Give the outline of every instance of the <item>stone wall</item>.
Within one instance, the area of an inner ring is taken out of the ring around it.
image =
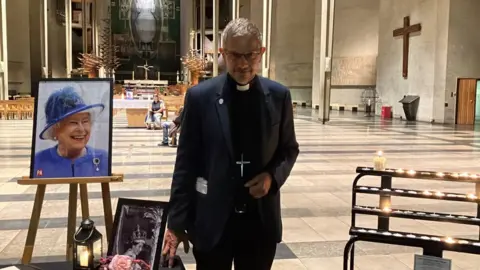
[[[18,0],[14,1],[7,1],[6,5],[7,37],[8,59],[8,72],[9,90],[16,90],[20,93],[30,94],[31,87],[30,70],[30,34],[29,25],[30,21],[29,14],[29,0]]]
[[[353,105],[361,103],[361,95],[365,87],[376,85],[376,60],[378,52],[379,7],[379,0],[364,0],[360,1],[344,0],[337,0],[335,10],[334,40],[332,66],[332,77],[331,104],[337,103],[349,105]]]
[[[480,8],[480,1],[476,0],[463,0],[461,1],[450,1],[450,14],[448,40],[448,57],[446,71],[446,76],[445,91],[440,93],[438,106],[444,106],[444,101],[448,107],[443,107],[445,110],[445,123],[455,123],[456,107],[456,100],[457,78],[480,78],[480,32],[477,30],[480,25],[480,16],[477,15]]]
[[[292,92],[292,99],[295,101],[305,102],[306,101],[311,102],[312,72],[313,41],[314,21],[314,0],[302,0],[301,5],[298,1],[286,0],[277,0],[276,4],[273,8],[272,24],[270,77],[276,80],[290,88]]]
[[[442,28],[442,24],[438,23],[438,0],[403,0],[401,1],[380,1],[379,39],[379,49],[377,63],[378,70],[377,75],[377,89],[384,104],[392,106],[392,110],[395,117],[404,116],[402,106],[399,102],[404,95],[420,95],[420,104],[418,110],[417,119],[421,121],[433,121],[434,91],[437,59],[442,62],[437,56],[446,55],[444,39],[436,37],[444,37],[449,28]],[[393,37],[393,30],[403,26],[403,20],[404,16],[410,16],[411,24],[422,23],[422,33],[411,35],[409,51],[409,71],[407,80],[402,77],[403,44],[402,39]]]

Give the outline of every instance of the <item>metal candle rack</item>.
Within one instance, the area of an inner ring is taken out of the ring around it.
[[[354,269],[354,260],[355,242],[360,241],[372,242],[422,248],[424,255],[442,258],[444,251],[451,251],[475,254],[480,254],[480,235],[478,240],[460,239],[443,236],[430,235],[406,232],[390,231],[389,222],[391,217],[398,218],[422,220],[470,225],[480,226],[480,175],[464,173],[453,173],[426,171],[419,171],[399,169],[387,169],[383,171],[376,171],[371,167],[357,167],[356,171],[358,174],[353,182],[351,226],[349,233],[351,238],[347,243],[344,250],[344,270]],[[391,196],[473,203],[477,204],[477,216],[455,215],[435,212],[417,211],[391,208]],[[475,193],[469,194],[450,193],[441,191],[425,191],[409,189],[392,188],[392,178],[406,178],[426,180],[458,182],[475,184]],[[376,229],[356,227],[356,214],[379,216]],[[357,205],[356,198],[358,193],[367,194],[375,194],[380,196],[379,207]],[[360,179],[365,176],[381,176],[381,187],[363,186],[357,185]],[[348,262],[350,256],[350,265]]]

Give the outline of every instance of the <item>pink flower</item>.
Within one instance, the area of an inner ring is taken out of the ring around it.
[[[123,255],[115,255],[110,263],[108,267],[109,270],[131,270],[132,265],[132,261],[133,261],[131,257]]]

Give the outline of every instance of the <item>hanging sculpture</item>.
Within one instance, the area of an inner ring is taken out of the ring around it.
[[[200,75],[204,74],[206,65],[205,66],[205,61],[196,51],[196,50],[191,49],[187,55],[181,58],[182,63],[190,72],[190,77],[191,85],[195,85],[198,84],[199,79]]]
[[[94,54],[85,53],[80,53],[80,55],[78,58],[81,64],[81,65],[83,72],[88,74],[88,78],[93,78],[97,77],[97,72],[100,66],[101,60],[102,59]]]

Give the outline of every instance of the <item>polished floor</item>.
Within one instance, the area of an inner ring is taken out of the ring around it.
[[[325,125],[319,124],[311,110],[300,110],[295,120],[297,137],[301,148],[301,153],[290,178],[282,189],[282,199],[284,234],[283,243],[279,244],[274,269],[294,270],[298,269],[327,270],[342,269],[342,257],[350,226],[351,186],[357,166],[371,166],[376,150],[384,150],[389,167],[422,170],[434,170],[458,172],[480,172],[480,138],[477,131],[423,123],[409,124],[398,121],[384,121],[359,115],[333,113],[331,122]],[[35,187],[17,185],[14,178],[28,175],[29,170],[32,121],[0,121],[0,265],[18,262],[23,250],[35,191]],[[175,149],[156,147],[161,139],[160,132],[123,128],[126,124],[125,118],[120,115],[114,121],[113,172],[126,174],[124,183],[111,184],[114,208],[119,197],[125,197],[168,201],[170,182],[175,156]],[[66,238],[67,186],[48,186],[33,261],[55,261],[64,259]],[[420,253],[419,249],[359,242],[357,246],[356,268],[366,270],[385,269],[394,270],[413,269],[414,253]],[[457,237],[478,238],[479,227],[397,219],[391,219],[391,229],[395,230]],[[476,215],[476,206],[471,204],[395,197],[392,201],[393,207],[425,211]],[[467,193],[475,192],[472,184],[408,180],[394,181],[394,187]],[[444,257],[452,259],[453,269],[480,269],[480,256],[446,252]],[[98,185],[89,185],[91,214],[103,232],[101,197]],[[359,196],[359,204],[378,206],[378,195]],[[375,228],[376,218],[362,215],[357,221],[360,226]],[[194,261],[191,255],[182,255],[189,269],[194,269]],[[368,178],[363,182],[370,185],[379,185],[379,178]]]

